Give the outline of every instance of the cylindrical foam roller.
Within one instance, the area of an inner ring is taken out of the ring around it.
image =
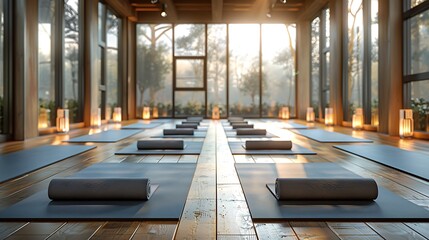
[[[59,178],[57,179],[52,179],[49,184],[48,193],[49,198],[53,200],[147,200],[151,193],[150,180],[146,178],[67,178]]]
[[[372,200],[376,199],[378,195],[378,188],[376,183],[373,179],[363,178],[276,178],[275,189],[278,200],[329,200],[333,201],[338,200],[353,200],[357,201]]]
[[[164,129],[163,132],[164,135],[194,135],[194,129],[188,128],[184,128],[182,129]]]
[[[242,117],[229,117],[228,120],[229,122],[234,121],[244,121],[244,118]]]
[[[196,124],[176,124],[176,128],[190,128],[197,129],[198,127],[198,125]]]
[[[203,117],[187,117],[187,121],[198,121],[199,122],[203,120]]]
[[[184,149],[184,141],[182,140],[139,140],[137,143],[137,148],[140,150],[144,150],[155,149],[159,150],[168,149]]]
[[[248,121],[235,121],[237,122],[234,121],[229,123],[231,124],[230,125],[234,126],[235,125],[239,125],[242,124],[240,125],[247,124],[248,124]]]
[[[234,128],[232,129],[247,128],[252,128],[255,126],[252,124],[239,124],[231,126]]]
[[[285,140],[277,141],[255,140],[247,140],[245,144],[247,150],[291,150],[292,148],[292,142],[290,141]]]
[[[183,121],[182,124],[184,125],[189,124],[196,125],[200,125],[200,122],[198,121]]]
[[[248,129],[245,128],[241,129],[237,129],[236,132],[237,135],[266,135],[267,131],[264,129],[254,129],[252,128]]]

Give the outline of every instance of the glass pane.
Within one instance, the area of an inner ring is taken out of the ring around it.
[[[203,77],[204,69],[204,59],[176,59],[176,88],[204,88],[204,75]]]
[[[204,91],[176,91],[175,94],[175,117],[194,116],[204,116],[205,114],[205,95]]]
[[[207,112],[208,117],[212,117],[212,110],[214,106],[218,106],[220,111],[220,117],[226,117],[227,115],[226,106],[227,108],[226,99],[226,79],[227,75],[226,70],[226,50],[227,52],[226,43],[226,25],[222,24],[217,25],[208,25],[208,34],[207,65],[207,84],[208,114]]]
[[[118,47],[119,31],[120,19],[119,19],[109,11],[107,13],[106,25],[107,27],[106,31],[107,35],[107,44],[106,67],[106,107],[111,109],[110,113],[113,113],[113,108],[119,106],[119,94],[118,89],[119,85],[118,64]]]
[[[53,48],[55,50],[55,42],[52,38],[55,33],[55,16],[54,12],[55,8],[55,0],[39,0],[39,6],[38,39],[38,85],[39,107],[39,115],[38,128],[41,129],[56,125],[55,124],[55,82],[55,65]]]
[[[329,48],[330,44],[330,10],[328,9],[327,9],[323,10],[323,12],[325,21],[324,24],[325,38],[326,36],[325,43],[325,47],[328,48]]]
[[[363,49],[363,13],[362,9],[363,5],[362,0],[348,0],[348,41],[347,45],[348,53],[347,78],[348,84],[347,95],[348,103],[347,110],[345,110],[349,113],[345,115],[348,117],[347,121],[351,121],[355,108],[362,107],[363,87]]]
[[[102,56],[103,48],[99,47],[98,46],[97,53],[97,58],[95,68],[96,78],[95,76],[96,81],[100,86],[102,82]],[[101,91],[98,91],[97,102],[97,106],[101,108],[102,100],[102,96]]]
[[[80,97],[79,88],[79,26],[79,0],[66,0],[64,3],[64,64],[63,62],[64,88],[63,90],[65,107],[69,109],[69,113],[70,123],[74,123],[82,121],[79,117],[79,95]]]
[[[411,70],[410,74],[416,74],[420,73],[429,72],[429,47],[428,43],[429,35],[429,11],[426,11],[414,17],[407,21],[410,25],[410,48],[411,50],[409,54],[412,54],[408,58],[411,62]]]
[[[105,31],[104,33],[105,27],[104,21],[105,17],[105,5],[101,3],[98,3],[98,34],[99,42],[104,42],[105,40]]]
[[[378,54],[379,45],[378,36],[379,31],[378,28],[378,0],[371,0],[371,58],[371,114],[371,125],[378,126],[379,121],[378,114],[378,63],[379,59]]]
[[[427,0],[411,0],[411,8],[412,8],[426,1]]]
[[[137,79],[137,116],[141,117],[144,106],[157,107],[160,117],[172,117],[172,25],[168,24],[137,24],[137,65],[136,69]]]
[[[413,115],[415,127],[415,130],[429,132],[429,123],[428,125],[429,117],[429,79],[424,81],[414,82],[411,83],[411,106],[413,110]]]
[[[323,104],[322,109],[326,109],[325,108],[330,106],[330,84],[329,77],[330,57],[330,52],[326,52],[324,55],[324,60],[323,69],[324,67],[323,74],[324,79],[323,82],[323,93],[322,91]],[[321,113],[324,114],[324,111]]]
[[[229,115],[232,116],[236,115],[255,116],[259,116],[260,81],[259,66],[260,34],[260,25],[256,24],[231,24],[229,27],[229,102]]]
[[[5,94],[4,89],[5,82],[4,81],[4,24],[4,10],[3,8],[4,4],[3,0],[0,0],[0,134],[5,132],[4,131],[4,119],[7,115],[5,112],[4,106],[5,102],[4,98]]]
[[[319,117],[320,91],[320,34],[320,18],[318,17],[312,21],[311,26],[311,86],[310,84],[311,89],[310,94],[311,92],[310,100],[312,108],[313,107],[315,114],[316,119]]]
[[[175,56],[205,56],[205,24],[180,24],[174,27],[175,35]]]
[[[262,79],[263,99],[262,114],[265,117],[277,117],[280,108],[284,106],[288,106],[292,117],[295,117],[295,83],[296,71],[295,67],[296,51],[296,25],[274,24],[263,24],[262,27]]]

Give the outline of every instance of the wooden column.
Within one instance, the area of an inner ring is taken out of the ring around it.
[[[343,120],[343,104],[342,83],[343,85],[342,76],[342,66],[343,60],[342,56],[343,30],[343,0],[332,0],[329,2],[330,14],[330,61],[329,65],[330,71],[328,76],[330,83],[330,105],[334,111],[334,125],[341,125]]]
[[[136,119],[136,23],[127,20],[128,29],[127,34],[128,35],[126,51],[127,51],[127,66],[123,69],[127,69],[127,87],[126,91],[127,97],[126,102],[127,100],[127,111],[128,119]]]
[[[38,6],[37,1],[29,0],[13,0],[14,8],[14,31],[13,40],[14,44],[13,57],[14,61],[13,74],[13,140],[23,140],[38,136],[38,64]]]
[[[399,135],[399,111],[402,107],[403,102],[402,79],[403,75],[402,54],[402,36],[403,32],[402,9],[403,0],[379,0],[379,31],[379,106],[379,131],[391,135]]]
[[[298,72],[296,92],[296,100],[297,118],[302,119],[306,119],[306,110],[310,105],[310,77],[311,73],[310,58],[311,41],[310,40],[311,36],[310,21],[306,20],[302,20],[297,23],[297,54]]]
[[[84,13],[85,17],[84,18],[84,63],[84,97],[85,101],[84,106],[84,122],[85,126],[90,126],[91,122],[91,112],[97,110],[98,107],[97,102],[98,93],[99,89],[99,85],[97,77],[100,73],[98,73],[97,65],[99,60],[97,56],[98,46],[98,1],[83,1],[85,10]]]

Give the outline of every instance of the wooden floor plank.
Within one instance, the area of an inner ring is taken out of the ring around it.
[[[137,230],[131,239],[135,239],[136,240],[140,239],[149,240],[168,240],[173,239],[175,231],[177,226],[177,222],[167,221],[161,221],[157,222],[141,222]]]
[[[386,239],[410,239],[422,240],[427,239],[412,229],[402,223],[368,223],[369,226],[381,236]]]
[[[14,233],[14,234],[7,238],[8,239],[19,240],[21,239],[26,240],[30,239],[39,240],[45,239],[52,235],[53,234],[64,225],[67,223],[61,223],[63,222],[53,223],[45,223],[33,222],[26,225]]]
[[[133,236],[137,229],[140,223],[136,222],[107,222],[92,235],[90,239],[92,240],[117,239],[129,239]]]
[[[297,240],[298,238],[293,230],[289,224],[290,223],[258,223],[256,224],[255,225],[256,231],[259,238],[260,239],[275,240],[279,239],[292,240]]]
[[[51,239],[66,239],[71,240],[88,239],[96,233],[105,223],[106,222],[69,222],[63,226],[57,231],[52,235],[48,238]]]
[[[4,222],[0,223],[0,239],[4,239],[20,229],[24,227],[30,223],[20,222]]]
[[[316,222],[290,222],[291,226],[294,232],[295,232],[299,239],[320,239],[320,240],[324,239],[331,240],[340,239],[329,227],[326,223]]]

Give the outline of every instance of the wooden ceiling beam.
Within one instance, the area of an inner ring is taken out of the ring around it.
[[[211,5],[212,13],[212,21],[215,22],[221,22],[223,18],[223,0],[211,0],[212,7]]]
[[[167,16],[167,20],[172,21],[177,21],[178,17],[177,13],[176,8],[172,0],[163,0],[160,2],[163,2],[167,4],[167,10],[166,8]]]
[[[302,10],[300,15],[299,13],[297,20],[299,21],[304,20],[310,20],[322,9],[328,4],[329,0],[314,0],[310,1],[306,1],[306,3],[303,12]]]
[[[122,17],[126,17],[131,21],[137,21],[137,14],[135,10],[128,2],[129,1],[113,0],[106,0],[105,2],[111,7]]]

